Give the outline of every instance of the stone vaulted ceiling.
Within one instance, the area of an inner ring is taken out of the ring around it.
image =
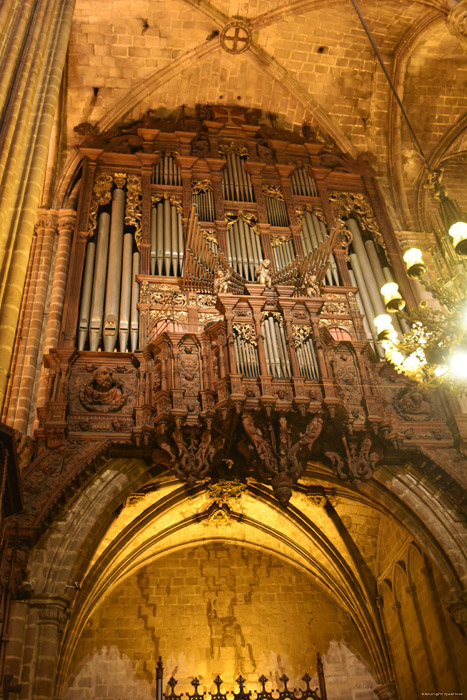
[[[417,217],[426,196],[421,161],[416,154],[384,78],[350,0],[169,0],[99,0],[77,0],[71,37],[61,114],[61,146],[65,177],[72,176],[75,148],[82,138],[73,129],[85,121],[103,131],[124,120],[137,119],[148,110],[158,110],[161,115],[186,105],[207,104],[240,105],[278,114],[278,124],[300,131],[304,122],[333,139],[341,150],[354,157],[366,151],[374,155],[376,168],[397,229],[418,229],[425,223]],[[452,33],[449,12],[458,4],[453,0],[360,0],[362,10],[407,109],[423,148],[435,167],[441,162],[455,195],[462,201],[463,193],[455,183],[466,169],[464,128],[467,108],[467,64],[461,38]],[[240,17],[246,29],[235,40],[235,30],[227,25]]]

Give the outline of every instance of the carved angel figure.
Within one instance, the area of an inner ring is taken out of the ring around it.
[[[303,282],[303,289],[307,297],[315,297],[320,296],[320,291],[318,279],[316,274],[313,274],[310,270],[304,275]]]
[[[270,259],[265,259],[256,268],[255,272],[255,276],[259,283],[259,284],[264,285],[270,289],[272,285],[272,277],[270,269]]]
[[[229,292],[229,288],[230,274],[228,271],[219,268],[216,273],[214,280],[214,294],[225,294]]]

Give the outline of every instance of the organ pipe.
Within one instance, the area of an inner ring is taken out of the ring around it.
[[[266,362],[269,374],[273,377],[278,378],[286,378],[291,376],[290,366],[285,335],[283,327],[270,316],[263,321]]]
[[[229,262],[235,271],[249,281],[255,281],[255,268],[263,259],[263,255],[260,238],[252,227],[246,222],[239,218],[227,231],[227,235]]]
[[[318,194],[315,182],[309,175],[306,167],[303,166],[298,168],[293,172],[291,177],[292,189],[293,194],[301,196],[318,197]]]
[[[89,317],[91,305],[91,301],[93,277],[95,257],[96,245],[94,241],[88,241],[86,249],[86,255],[84,272],[79,317],[78,348],[80,351],[84,350],[85,344],[88,336],[89,326]]]
[[[110,216],[107,212],[103,212],[99,215],[96,254],[96,260],[94,269],[93,288],[91,306],[91,314],[89,330],[89,342],[91,351],[97,351],[99,346],[102,330],[104,302],[105,289],[107,269],[107,262],[109,242]]]
[[[151,265],[151,274],[170,276],[177,276],[182,273],[184,254],[184,238],[181,217],[175,205],[174,206],[168,198],[158,202],[152,207],[151,216],[151,249],[150,253]]]
[[[297,359],[299,367],[300,375],[310,379],[317,379],[319,378],[317,357],[315,351],[312,339],[311,338],[304,341],[296,350]]]
[[[375,312],[372,318],[377,315],[386,313],[385,309],[377,283],[363,242],[358,224],[353,219],[349,219],[347,223],[352,233],[353,237],[352,246],[358,259],[359,267],[365,282],[365,286]]]
[[[134,252],[132,258],[132,285],[131,306],[130,327],[131,351],[134,352],[138,349],[139,325],[139,312],[137,306],[139,299],[139,284],[136,279],[136,278],[140,271],[140,252]]]
[[[109,251],[105,300],[104,325],[103,332],[104,340],[103,344],[105,352],[112,352],[116,346],[119,308],[122,265],[122,253],[125,198],[125,191],[120,188],[115,188],[112,195],[112,204]]]
[[[310,212],[306,212],[302,218],[302,238],[305,255],[307,255],[318,247],[319,245],[328,235],[325,225],[315,215]],[[325,275],[323,283],[330,286],[339,285],[340,281],[336,262],[333,254],[330,255],[330,263]]]
[[[254,202],[254,194],[249,173],[245,172],[244,167],[244,161],[235,151],[227,154],[226,158],[227,164],[223,172],[223,189],[224,199],[231,201],[237,201]]]
[[[350,262],[351,268],[355,276],[356,282],[359,289],[361,299],[372,338],[376,344],[377,340],[377,332],[374,326],[373,320],[376,315],[384,312],[378,311],[376,312],[372,303],[372,299],[369,292],[366,284],[366,280],[363,274],[358,257],[354,252],[350,256]]]
[[[158,163],[154,166],[152,182],[158,184],[180,186],[182,185],[180,170],[177,164],[176,164],[173,156],[163,155]]]
[[[283,199],[265,194],[266,214],[269,223],[274,226],[285,227],[289,226],[289,221],[287,209],[285,202]]]
[[[131,297],[132,289],[132,266],[133,236],[131,233],[125,233],[123,241],[122,278],[120,304],[119,325],[119,351],[124,353],[127,349],[130,330]]]
[[[291,263],[295,257],[293,242],[291,241],[285,241],[277,245],[272,248],[273,252],[273,256],[276,270],[279,270]]]

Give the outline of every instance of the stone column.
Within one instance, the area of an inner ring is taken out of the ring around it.
[[[38,607],[38,627],[36,647],[37,652],[34,676],[32,683],[32,699],[37,700],[50,700],[53,696],[56,674],[58,663],[59,643],[67,618],[67,612],[68,601],[58,597],[41,599],[36,598],[32,604]]]
[[[374,692],[377,696],[379,700],[398,700],[398,696],[394,681],[390,681],[379,685],[374,688]]]
[[[67,49],[75,0],[25,0],[20,3],[8,1],[2,7],[0,14],[0,26],[3,44],[9,48],[0,55],[0,115],[6,117],[0,129],[1,152],[0,157],[0,268],[2,272],[0,280],[0,403],[3,401],[21,302],[36,214],[44,178],[49,144]]]
[[[76,220],[76,210],[60,210],[58,217],[57,231],[58,235],[58,240],[53,277],[52,288],[44,345],[43,356],[51,349],[58,346],[69,264],[72,238]],[[44,402],[48,371],[43,367],[37,396],[37,405],[42,406]]]
[[[53,254],[57,216],[55,210],[39,210],[35,228],[37,239],[32,267],[32,279],[29,296],[21,330],[21,338],[18,350],[21,359],[17,364],[12,379],[14,387],[11,398],[8,415],[8,421],[11,426],[20,431],[26,433],[28,429],[34,385],[36,378],[43,325],[44,314],[47,298]]]

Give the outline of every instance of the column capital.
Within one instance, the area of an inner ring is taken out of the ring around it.
[[[38,230],[51,229],[55,230],[57,223],[57,211],[53,209],[38,209],[34,229],[37,233]]]
[[[39,624],[50,624],[54,625],[58,628],[60,628],[66,623],[68,616],[69,600],[56,596],[33,596],[30,601],[30,606],[38,610],[38,618]]]
[[[57,228],[59,235],[63,233],[73,233],[76,221],[77,216],[77,212],[72,209],[61,209],[58,213],[58,219]]]

